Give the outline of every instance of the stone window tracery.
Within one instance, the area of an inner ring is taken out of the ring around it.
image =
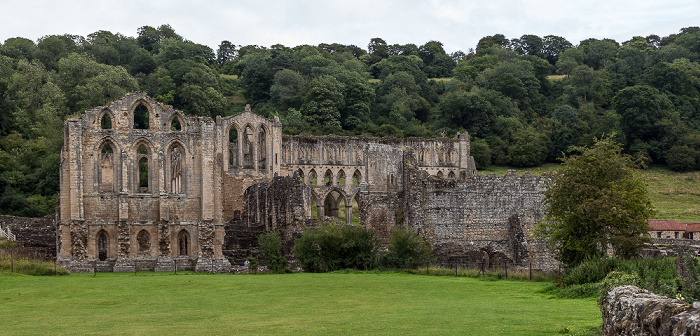
[[[178,255],[183,256],[185,256],[189,254],[189,235],[186,230],[182,229],[178,235]]]
[[[266,137],[266,133],[264,129],[265,128],[261,128],[258,137],[258,170],[264,171],[267,167],[267,154]]]
[[[109,143],[105,143],[101,149],[100,158],[100,179],[99,183],[101,192],[114,192],[114,165],[115,167],[113,148]]]
[[[112,119],[109,114],[109,113],[105,111],[102,116],[100,120],[100,128],[103,129],[112,129]]]
[[[178,144],[172,148],[170,156],[171,168],[171,192],[175,194],[181,194],[183,189],[182,188],[182,172],[183,168],[184,152],[180,146]]]
[[[150,184],[149,173],[149,152],[147,148],[144,144],[140,144],[137,149],[137,169],[138,173],[137,178],[137,189],[139,193],[145,193],[149,191]]]
[[[104,261],[107,259],[108,253],[108,248],[107,244],[108,241],[106,231],[102,230],[98,233],[97,238],[97,242],[98,258],[100,261]]]
[[[134,109],[133,116],[133,129],[150,129],[149,120],[149,111],[147,107],[143,103],[139,103],[139,105]]]

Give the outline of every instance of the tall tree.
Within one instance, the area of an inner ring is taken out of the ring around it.
[[[574,148],[579,154],[564,159],[562,168],[553,176],[544,192],[546,213],[545,220],[538,225],[537,236],[547,239],[556,252],[558,259],[567,265],[575,265],[588,258],[605,256],[609,246],[618,257],[628,258],[634,257],[643,245],[649,228],[646,220],[656,213],[646,193],[646,185],[635,169],[635,164],[630,156],[621,154],[621,146],[614,141],[612,136],[599,141],[591,147],[580,147]]]

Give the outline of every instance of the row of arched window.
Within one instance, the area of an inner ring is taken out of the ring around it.
[[[349,181],[346,177],[345,173],[342,169],[338,171],[337,175],[334,176],[333,172],[329,169],[326,170],[323,177],[323,181],[320,185],[317,179],[317,172],[312,168],[306,175],[302,169],[298,169],[297,173],[300,179],[303,183],[308,184],[314,186],[322,185],[323,186],[332,186],[336,185],[341,187],[348,186],[350,182],[352,186],[358,186],[362,181],[362,175],[358,169],[355,170],[352,177],[352,181]]]
[[[97,234],[96,238],[97,248],[97,258],[102,261],[106,261],[108,257],[112,257],[116,251],[110,249],[109,242],[109,234],[104,230],[100,230]],[[189,255],[191,252],[190,234],[185,228],[179,231],[177,238],[177,245],[175,248],[176,255],[184,256]],[[151,255],[152,240],[151,235],[147,230],[143,229],[137,235],[137,253],[143,255]]]
[[[128,169],[132,171],[134,176],[131,189],[139,193],[148,193],[153,191],[154,183],[157,181],[156,176],[157,168],[153,161],[154,154],[147,141],[141,141],[136,143],[136,149],[132,157],[133,161]],[[120,158],[115,153],[118,147],[110,140],[106,140],[101,144],[97,173],[99,191],[107,193],[114,192],[118,189],[117,182],[121,165],[119,164]],[[177,194],[184,193],[184,187],[185,151],[182,145],[177,142],[170,146],[166,153],[165,181],[163,187],[167,192]]]
[[[132,125],[133,129],[150,129],[150,125],[149,110],[144,102],[139,102],[133,111],[133,116]],[[110,129],[114,128],[113,121],[113,114],[108,110],[104,110],[99,118],[100,122],[100,129]],[[169,121],[166,129],[170,131],[183,131],[183,121],[179,115],[175,114]]]

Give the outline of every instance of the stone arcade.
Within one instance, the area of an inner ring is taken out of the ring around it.
[[[476,175],[468,134],[457,134],[456,139],[382,138],[327,136],[284,136],[279,119],[270,120],[252,113],[249,107],[236,116],[224,118],[191,117],[169,106],[158,103],[143,93],[134,93],[109,104],[86,111],[80,118],[66,121],[61,163],[61,185],[57,250],[57,261],[74,272],[98,270],[115,271],[192,269],[215,272],[229,271],[232,263],[241,262],[256,235],[267,230],[280,229],[287,244],[314,221],[314,217],[333,216],[371,228],[385,241],[394,227],[401,225],[417,230],[433,243],[441,263],[470,260],[485,260],[491,264],[504,261],[521,266],[532,264],[536,269],[551,269],[555,263],[542,244],[529,239],[532,225],[542,218],[540,191],[545,180],[528,174],[518,177],[512,172],[503,177]],[[353,215],[353,203],[360,212]]]

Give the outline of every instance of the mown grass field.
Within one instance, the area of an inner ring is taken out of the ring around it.
[[[589,334],[591,327],[600,327],[601,317],[595,299],[554,299],[538,292],[549,283],[517,281],[487,281],[472,278],[416,275],[397,273],[350,273],[258,275],[168,275],[163,273],[111,274],[34,277],[0,273],[0,315],[3,321],[1,329],[4,335],[41,334],[65,335],[88,334],[135,335],[190,334],[335,334],[350,335],[362,334],[425,335],[554,335],[567,326],[573,334]]]
[[[678,173],[662,167],[653,166],[640,172],[648,185],[648,194],[653,204],[658,212],[653,219],[673,219],[683,222],[700,222],[700,172]],[[538,167],[519,169],[515,172],[520,175],[528,171],[536,175],[540,175],[547,172],[556,171],[560,165],[556,164],[549,164]],[[512,168],[493,166],[486,170],[479,171],[479,174],[485,174],[494,173],[501,176],[506,174],[507,170]]]

